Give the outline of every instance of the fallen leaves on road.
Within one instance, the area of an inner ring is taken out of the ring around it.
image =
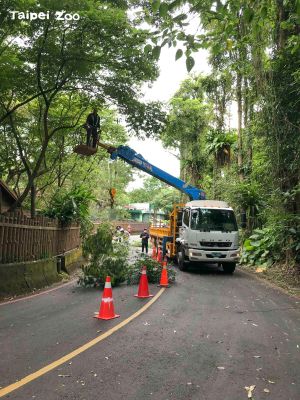
[[[268,380],[268,383],[273,384],[275,384],[275,382],[270,380]]]
[[[270,393],[270,390],[266,388],[263,390],[265,393]]]
[[[222,370],[224,370],[226,368],[222,366],[218,366],[217,369]]]
[[[257,355],[252,357],[256,358],[261,358],[261,356],[259,355]]]
[[[250,398],[252,398],[252,393],[255,389],[256,385],[252,385],[248,387],[249,386],[246,386],[244,387],[247,392],[248,398],[252,399]]]
[[[258,273],[262,273],[266,271],[266,267],[260,267],[256,268],[256,271],[254,272]]]

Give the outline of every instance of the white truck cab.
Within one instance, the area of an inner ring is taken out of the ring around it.
[[[236,264],[239,260],[238,228],[233,209],[225,201],[209,200],[195,200],[187,203],[183,209],[181,226],[179,228],[179,234],[176,240],[177,248],[177,259],[180,270],[185,270],[190,262],[194,262],[217,263],[222,265],[224,272],[233,273],[235,269]]]

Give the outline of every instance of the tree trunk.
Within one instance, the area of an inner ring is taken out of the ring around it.
[[[31,189],[31,218],[34,218],[36,215],[36,189],[35,184],[32,184]]]
[[[62,165],[64,157],[64,153],[65,137],[63,136],[62,138],[61,149],[59,157],[58,174],[58,187],[61,188],[63,183],[62,174]]]
[[[277,0],[277,22],[276,26],[277,34],[277,38],[276,43],[277,41],[277,47],[278,51],[282,50],[284,48],[287,38],[288,34],[287,30],[281,28],[281,23],[287,19],[288,15],[288,14],[285,10],[284,5],[284,1],[282,0]]]
[[[236,93],[237,97],[238,117],[238,124],[237,128],[238,142],[238,163],[239,177],[240,181],[244,181],[243,164],[243,156],[242,151],[243,151],[242,130],[242,77],[240,72],[237,72],[237,82]]]

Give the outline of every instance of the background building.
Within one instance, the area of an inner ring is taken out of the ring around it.
[[[153,221],[158,222],[162,221],[167,219],[168,217],[163,211],[159,210],[155,210],[151,207],[151,203],[133,203],[126,206],[125,207],[128,211],[130,215],[130,219],[140,222],[148,222],[152,223]]]

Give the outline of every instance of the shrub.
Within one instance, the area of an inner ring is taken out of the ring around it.
[[[110,276],[111,280],[112,286],[116,286],[125,281],[128,275],[128,257],[129,247],[128,242],[113,242],[113,234],[114,230],[111,224],[107,223],[104,223],[99,226],[95,235],[89,237],[84,244],[84,253],[86,257],[89,257],[90,263],[82,268],[83,273],[78,282],[81,285],[85,287],[93,287],[102,286],[105,282],[106,276]]]
[[[97,258],[104,254],[110,254],[113,250],[113,240],[114,228],[110,223],[106,222],[99,225],[97,229],[96,234],[89,236],[85,241],[83,245],[83,252],[86,257],[90,256],[92,258],[92,262],[97,260]]]
[[[240,262],[245,264],[254,265],[263,265],[269,267],[277,260],[275,248],[277,245],[276,237],[270,228],[264,228],[260,230],[258,229],[254,230],[254,234],[250,236],[250,238],[245,240],[242,254]]]
[[[262,229],[257,229],[252,232],[254,232],[244,243],[241,259],[241,263],[253,265],[262,265],[268,267],[280,260],[287,262],[293,259],[295,264],[300,263],[300,217],[295,216],[287,217],[281,216],[283,217],[278,217],[268,226]]]
[[[102,254],[97,260],[97,262],[92,263],[87,266],[83,267],[82,266],[83,274],[79,279],[79,284],[85,287],[94,287],[103,286],[105,282],[106,277],[109,276],[111,277],[111,282],[112,286],[116,286],[125,281],[128,275],[128,266],[127,259],[115,254],[109,255]]]
[[[162,266],[156,261],[150,258],[141,255],[139,259],[135,260],[137,261],[129,267],[128,272],[127,284],[138,284],[140,279],[142,267],[146,265],[147,271],[147,277],[149,283],[159,283],[162,269]],[[175,277],[176,273],[174,269],[170,267],[167,267],[168,271],[168,277],[169,283],[173,283],[175,281]]]
[[[43,214],[51,218],[57,218],[63,226],[67,225],[73,222],[77,222],[80,223],[81,231],[81,237],[85,238],[90,233],[92,228],[92,224],[89,218],[89,208],[91,201],[95,199],[91,191],[87,189],[83,186],[76,186],[68,192],[63,193],[58,191],[53,197],[51,201],[46,210],[43,211]]]

